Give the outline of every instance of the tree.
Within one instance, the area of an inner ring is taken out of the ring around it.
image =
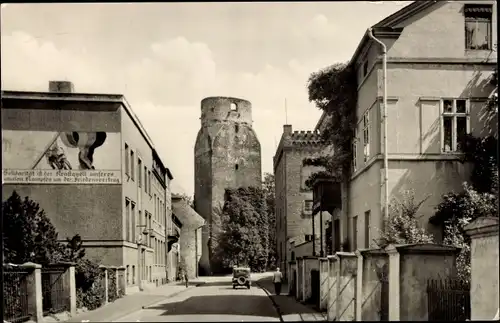
[[[314,102],[317,107],[325,112],[327,116],[326,121],[327,124],[320,134],[324,143],[333,147],[333,154],[326,155],[321,157],[304,160],[304,165],[319,166],[324,167],[325,175],[347,181],[350,175],[352,162],[352,145],[354,138],[354,131],[356,118],[357,96],[357,83],[355,69],[351,64],[346,64],[338,63],[311,74],[307,84],[309,101]],[[318,175],[314,172],[309,179]],[[310,184],[311,180],[307,182]]]
[[[64,252],[64,248],[58,241],[58,235],[54,227],[45,213],[38,204],[27,197],[23,199],[14,191],[10,197],[2,203],[3,215],[4,262],[19,264],[27,262],[33,262],[44,265],[62,260]]]
[[[230,268],[235,265],[242,266],[248,266],[254,271],[262,271],[266,269],[268,258],[268,223],[266,205],[262,188],[247,187],[249,188],[229,189],[226,190],[225,201],[221,217],[221,230],[218,240],[218,246],[215,252],[215,258],[221,261],[221,267],[226,268]]]
[[[263,193],[265,198],[267,211],[269,232],[268,235],[269,246],[268,255],[268,269],[272,269],[276,266],[277,252],[276,227],[275,200],[275,178],[273,174],[269,173],[264,173],[263,189]]]
[[[420,226],[418,219],[419,219],[418,211],[426,199],[424,199],[418,202],[415,199],[414,192],[410,190],[403,192],[401,200],[393,197],[389,206],[389,218],[385,224],[381,233],[379,241],[376,241],[380,248],[384,248],[390,244],[405,244],[428,243],[433,243],[433,236]]]
[[[21,264],[27,262],[32,262],[44,265],[64,261],[75,262],[75,277],[77,292],[77,305],[91,309],[99,307],[103,300],[103,286],[99,284],[102,271],[99,268],[99,264],[85,258],[85,252],[82,239],[78,234],[71,238],[66,238],[66,245],[58,241],[58,233],[43,209],[40,208],[39,204],[27,197],[23,200],[15,190],[10,197],[2,203],[4,229],[3,233],[4,245],[4,262],[8,263]]]

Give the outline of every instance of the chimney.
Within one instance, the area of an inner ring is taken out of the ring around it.
[[[292,132],[292,125],[283,125],[283,133],[286,134],[290,135]]]
[[[66,81],[49,81],[49,92],[62,93],[73,93],[74,91],[74,86],[72,82]]]

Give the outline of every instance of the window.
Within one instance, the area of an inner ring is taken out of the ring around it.
[[[237,105],[235,103],[231,103],[230,107],[231,111],[236,111],[237,109]]]
[[[492,5],[465,5],[464,9],[465,21],[465,48],[469,50],[492,50]]]
[[[148,188],[148,183],[147,178],[148,180],[147,173],[148,175],[147,171],[147,167],[145,166],[144,166],[144,189],[145,193],[148,193],[147,186]]]
[[[364,228],[365,234],[365,248],[369,248],[370,246],[370,210],[365,212],[365,230]]]
[[[154,218],[157,222],[158,220],[158,213],[157,198],[155,193],[154,196]]]
[[[239,166],[238,164],[235,164],[235,170],[238,170]]]
[[[363,133],[364,153],[364,160],[365,162],[369,159],[370,149],[369,145],[370,141],[370,137],[369,128],[370,124],[369,119],[369,111],[368,111],[364,114],[363,119]]]
[[[152,230],[152,216],[153,215],[149,214],[149,220],[148,218],[149,222],[148,225],[149,230]],[[149,236],[148,247],[152,248],[152,238],[150,234]]]
[[[313,205],[313,200],[305,200],[304,203],[304,213],[312,213]]]
[[[237,123],[235,126],[235,133],[238,133],[239,131],[239,126]]]
[[[151,175],[151,171],[148,171],[148,192],[150,196],[152,195],[151,192],[151,181],[152,177]]]
[[[135,207],[136,207],[135,203],[132,202],[131,205],[131,214],[130,212],[131,218],[131,227],[132,231],[131,236],[132,242],[136,243],[136,228],[137,224],[136,222],[136,218],[135,211],[136,213]]]
[[[138,187],[141,188],[142,182],[142,160],[140,159],[138,159],[138,168],[137,175],[138,183]]]
[[[125,142],[125,174],[128,175],[129,175],[129,169],[130,165],[129,160],[129,147]]]
[[[460,152],[463,146],[465,137],[470,131],[469,110],[469,102],[465,99],[444,99],[441,103],[442,118],[441,125],[442,129],[441,133],[442,137],[442,152]]]
[[[132,284],[135,284],[135,265],[132,265]]]
[[[127,198],[125,202],[126,213],[126,217],[125,221],[126,225],[126,235],[125,239],[126,241],[130,241],[130,224],[131,226],[130,219],[130,202]]]
[[[130,175],[132,180],[134,180],[135,167],[134,164],[134,152],[132,149],[130,152]]]
[[[351,250],[357,250],[357,243],[358,227],[357,223],[358,219],[358,216],[354,216],[352,219],[353,223],[353,249]]]
[[[354,136],[352,144],[352,163],[353,171],[356,171],[357,167],[357,143],[358,139],[357,137],[358,135],[356,127],[354,131]]]
[[[128,264],[126,267],[126,282],[128,286],[130,283],[130,267]]]

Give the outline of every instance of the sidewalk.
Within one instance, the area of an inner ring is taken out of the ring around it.
[[[256,284],[266,291],[276,307],[281,317],[281,320],[285,322],[290,321],[327,321],[326,315],[317,311],[311,307],[299,302],[292,297],[287,295],[288,287],[285,282],[282,286],[282,294],[278,296],[274,294],[274,285],[271,277],[269,277],[256,281]]]
[[[84,312],[70,318],[66,322],[110,322],[135,312],[159,302],[167,298],[172,297],[184,291],[194,288],[204,282],[200,280],[194,280],[189,282],[188,288],[185,287],[184,283],[178,282],[173,282],[147,291],[139,292],[120,298],[111,303],[92,311]]]

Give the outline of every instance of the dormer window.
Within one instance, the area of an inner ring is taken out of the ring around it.
[[[485,5],[465,5],[464,9],[465,23],[465,48],[468,50],[492,50],[492,5]]]
[[[231,111],[237,111],[237,105],[235,103],[231,103],[230,107]]]

